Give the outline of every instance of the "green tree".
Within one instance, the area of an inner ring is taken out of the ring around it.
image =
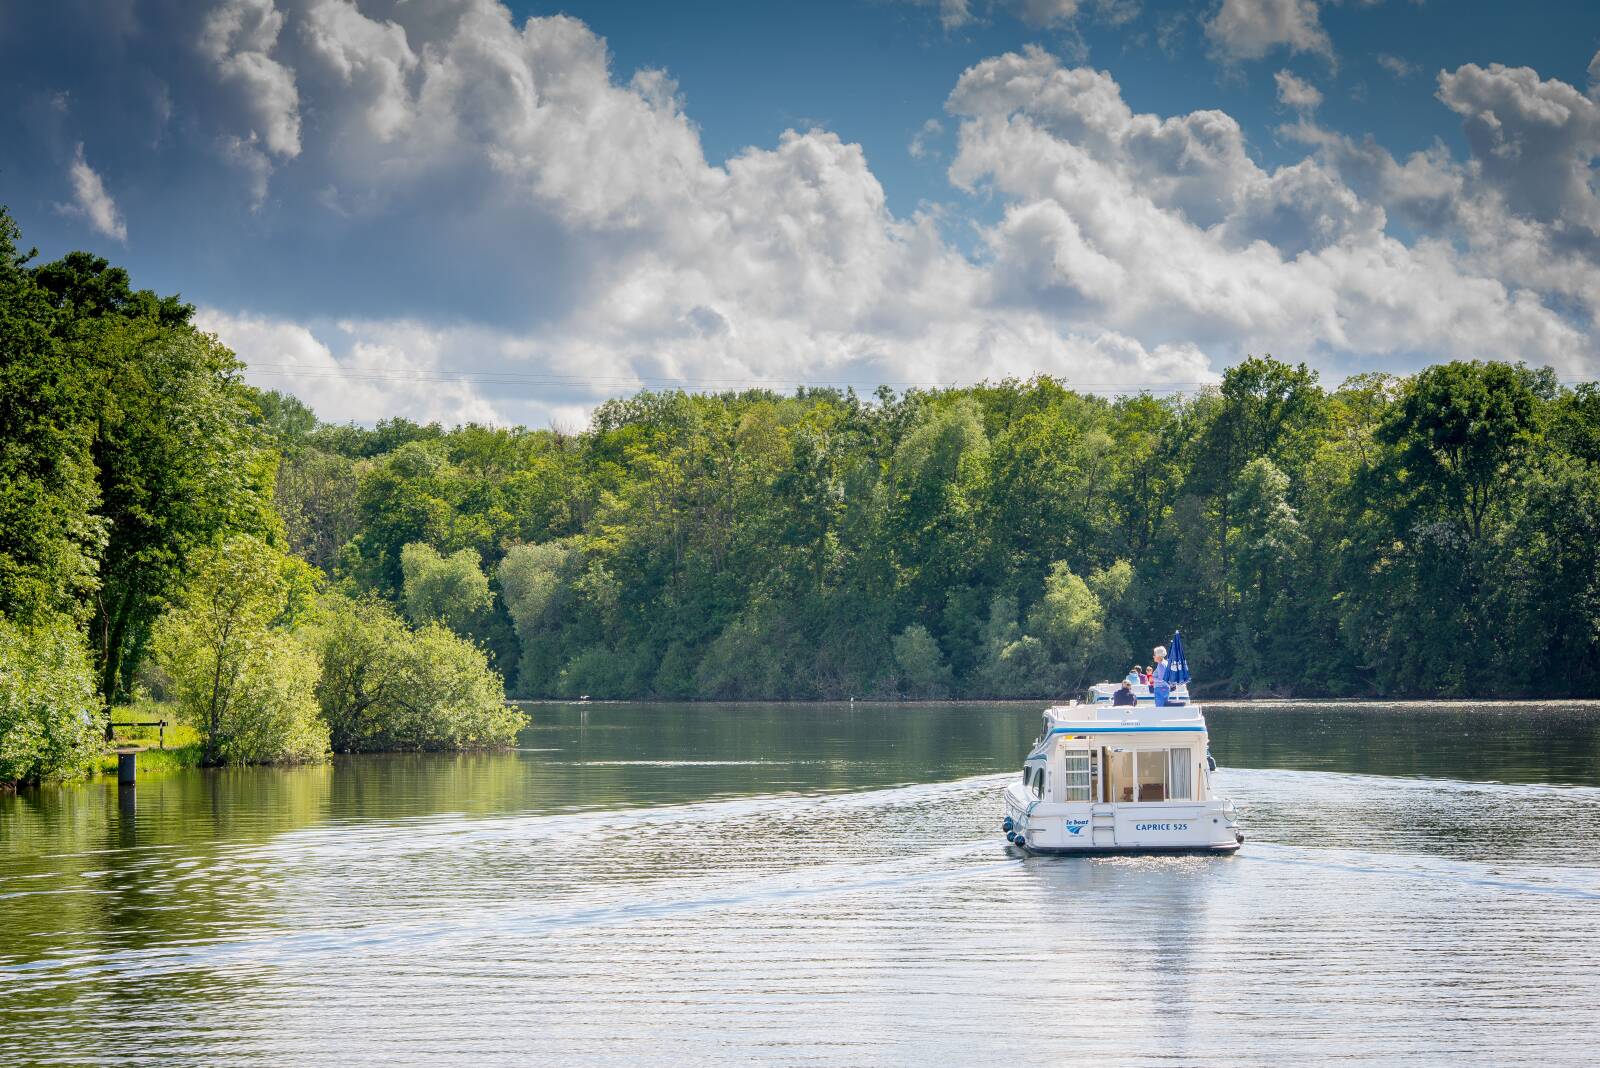
[[[116,377],[114,388],[108,380],[94,448],[101,490],[101,511],[111,531],[101,566],[102,585],[90,631],[99,656],[102,691],[109,697],[126,693],[155,619],[203,546],[234,532],[272,538],[279,527],[271,506],[275,457],[249,419],[249,404],[239,379],[240,363],[214,339],[186,327],[166,327],[140,321],[96,329],[80,343],[96,346],[101,366]]]
[[[291,621],[303,567],[259,539],[241,534],[219,547],[198,552],[192,577],[155,627],[153,648],[184,718],[200,731],[205,764],[302,762],[322,759],[329,746],[328,728],[318,713],[314,690],[321,670],[315,653],[286,628]]]
[[[990,448],[981,407],[971,398],[959,397],[943,408],[930,408],[895,450],[890,467],[890,507],[885,518],[906,601],[936,619],[941,611],[944,591],[964,585],[978,562],[979,532],[978,511]]]
[[[1008,676],[1005,653],[1021,636],[1018,602],[1013,595],[999,594],[991,599],[987,617],[980,630],[979,641],[981,654],[968,680],[968,691],[971,696],[1007,696],[1011,694],[1012,679]]]
[[[100,705],[87,649],[82,633],[65,617],[39,620],[26,627],[0,616],[0,783],[31,783],[77,776],[87,771],[98,751]]]
[[[1377,440],[1386,449],[1365,475],[1362,491],[1377,511],[1376,531],[1386,540],[1378,543],[1361,598],[1375,623],[1360,630],[1370,659],[1384,666],[1388,682],[1415,692],[1467,693],[1508,676],[1522,656],[1509,640],[1516,632],[1490,606],[1514,594],[1503,580],[1521,569],[1522,548],[1509,541],[1517,511],[1524,507],[1525,480],[1530,458],[1541,446],[1539,380],[1524,368],[1503,364],[1455,362],[1427,368],[1406,384],[1377,431]],[[1394,652],[1384,653],[1384,641],[1394,641]],[[1472,665],[1461,652],[1470,649]]]
[[[182,581],[191,551],[233,530],[269,534],[277,526],[270,507],[273,459],[254,424],[259,417],[233,354],[189,324],[192,308],[179,299],[132,288],[127,272],[87,253],[75,252],[29,271],[34,288],[54,312],[48,326],[55,342],[47,372],[76,403],[50,406],[48,417],[63,435],[88,441],[90,466],[98,485],[94,516],[85,524],[67,524],[68,533],[99,528],[108,532],[100,556],[90,633],[97,654],[101,691],[109,698],[125,693],[153,622],[170,590]]]
[[[55,329],[57,313],[47,292],[39,286],[26,264],[31,254],[17,250],[18,229],[8,214],[0,208],[0,613],[21,621],[47,619],[59,612],[80,618],[88,615],[89,599],[98,586],[98,558],[105,545],[105,524],[95,511],[100,499],[91,452],[93,399],[81,373],[65,351]]]
[[[492,596],[477,553],[471,549],[462,549],[446,557],[430,546],[422,543],[411,543],[402,550],[403,596],[407,615],[417,626],[437,621],[459,634],[469,634],[492,603]]]
[[[845,390],[644,393],[602,405],[583,434],[386,421],[374,429],[322,426],[292,400],[254,393],[246,423],[280,450],[275,499],[291,547],[336,569],[343,590],[376,593],[420,620],[446,617],[451,597],[418,581],[459,561],[467,601],[490,608],[449,622],[477,642],[522,694],[807,698],[939,689],[912,666],[936,650],[952,691],[974,696],[1060,694],[1101,673],[1114,677],[1152,641],[1183,625],[1200,691],[1332,693],[1542,692],[1593,685],[1559,662],[1587,656],[1589,510],[1584,481],[1600,453],[1594,387],[1562,390],[1549,373],[1499,365],[1441,365],[1410,379],[1359,375],[1329,394],[1306,367],[1254,357],[1225,372],[1221,386],[1188,398],[1098,400],[1046,378],[859,398]],[[61,361],[66,400],[96,408],[96,372],[112,350],[84,339],[183,328],[183,307],[132,291],[122,276],[79,258],[46,287],[24,268],[34,315]],[[88,523],[59,542],[57,520],[12,532],[16,569],[0,563],[0,593],[17,612],[32,574],[38,610],[93,605],[101,506],[83,501],[50,514]],[[143,569],[162,597],[186,567]],[[1473,642],[1481,668],[1459,670],[1464,642]],[[92,474],[101,436],[98,414],[87,437]],[[218,537],[250,521],[212,517]],[[52,563],[32,543],[69,551]],[[31,457],[15,450],[10,469],[23,472]],[[1070,559],[1082,581],[1052,568]],[[22,494],[10,513],[30,513]]]
[[[339,564],[341,549],[361,532],[361,515],[358,502],[359,476],[357,462],[338,454],[309,447],[296,447],[283,452],[275,480],[275,506],[282,520],[287,544],[291,550],[324,572],[332,573]]]
[[[1230,585],[1241,598],[1230,637],[1235,686],[1245,691],[1269,688],[1284,678],[1282,662],[1293,658],[1292,636],[1303,620],[1296,611],[1296,573],[1303,542],[1301,526],[1294,507],[1288,503],[1289,479],[1267,457],[1258,457],[1244,466],[1231,494],[1229,510],[1236,524],[1228,533]]]
[[[1009,426],[997,438],[990,455],[990,492],[986,493],[991,544],[1000,555],[998,565],[1017,575],[1020,584],[1028,587],[1041,580],[1051,560],[1084,548],[1088,535],[1086,459],[1080,429],[1054,411],[1031,412]]]
[[[1411,508],[1420,514],[1447,514],[1459,524],[1473,543],[1481,543],[1495,510],[1515,491],[1522,468],[1534,440],[1537,400],[1525,369],[1501,363],[1457,362],[1424,369],[1406,388],[1379,431],[1380,440],[1394,448],[1395,477]]]
[[[485,653],[438,624],[429,624],[414,633],[409,649],[406,697],[401,707],[412,714],[398,733],[405,746],[426,749],[502,748],[512,744],[527,717],[507,704],[503,681],[489,666]]]
[[[951,672],[937,643],[925,627],[918,624],[911,624],[892,640],[895,660],[899,668],[903,692],[914,697],[931,698],[947,696],[951,687]]]
[[[563,622],[563,612],[572,600],[573,569],[579,554],[571,542],[549,542],[536,545],[515,545],[508,550],[500,563],[497,575],[502,597],[513,622],[521,650],[518,673],[520,692],[528,695],[550,691],[560,668],[559,632]],[[689,696],[679,691],[675,696]]]
[[[1059,666],[1059,676],[1066,690],[1076,690],[1087,684],[1090,665],[1101,648],[1105,633],[1104,607],[1084,580],[1072,572],[1065,562],[1057,561],[1046,579],[1043,597],[1029,614],[1028,633],[1040,640],[1051,661]]]
[[[248,393],[270,438],[283,450],[293,450],[303,447],[318,427],[318,421],[313,410],[298,398],[275,390],[261,390],[249,389]]]
[[[1519,549],[1520,574],[1527,580],[1505,612],[1507,624],[1516,628],[1515,665],[1520,668],[1515,677],[1523,692],[1558,694],[1600,694],[1600,571],[1594,567],[1594,551],[1600,544],[1600,464],[1576,457],[1551,457],[1539,465],[1528,478],[1528,506],[1519,516],[1511,539]]]
[[[359,485],[360,533],[345,546],[339,569],[366,588],[376,589],[389,599],[401,599],[404,577],[402,561],[403,546],[417,542],[450,546],[454,543],[456,476],[442,443],[433,438],[408,440],[392,452],[381,455],[363,470]]]
[[[372,594],[357,599],[330,592],[321,599],[315,623],[306,631],[306,639],[318,653],[321,669],[315,689],[316,700],[330,732],[330,745],[334,752],[346,753],[383,747],[397,732],[396,710],[407,697],[403,691],[408,682],[406,649],[412,635],[402,619],[385,603]]]

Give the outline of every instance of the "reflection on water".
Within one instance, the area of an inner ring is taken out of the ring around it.
[[[1220,707],[1211,714],[1220,788],[1241,802],[1251,839],[1237,858],[1017,859],[998,836],[998,791],[1038,728],[1039,706],[594,707],[537,706],[521,752],[494,755],[370,757],[322,768],[199,773],[140,785],[135,814],[119,813],[115,786],[38,791],[0,800],[0,1024],[9,1063],[748,1063],[1282,1064],[1285,1060],[1575,1064],[1600,1018],[1593,993],[1600,933],[1600,711],[1593,707]]]

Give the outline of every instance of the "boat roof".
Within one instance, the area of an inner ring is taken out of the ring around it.
[[[1191,703],[1157,706],[1153,704],[1114,706],[1099,702],[1092,704],[1075,704],[1050,707],[1045,713],[1047,732],[1054,734],[1198,733],[1205,734],[1206,728],[1200,705]]]

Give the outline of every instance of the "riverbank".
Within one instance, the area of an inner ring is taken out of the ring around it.
[[[106,752],[102,753],[90,775],[92,779],[115,777],[117,770],[116,748],[138,747],[141,751],[138,758],[138,778],[153,779],[198,767],[203,756],[199,731],[178,719],[176,706],[168,702],[144,701],[112,709],[112,739]],[[135,725],[155,723],[165,720],[165,726]]]

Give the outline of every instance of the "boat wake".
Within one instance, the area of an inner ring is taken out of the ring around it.
[[[391,959],[489,960],[513,946],[627,926],[716,940],[716,933],[825,921],[855,930],[902,923],[909,908],[925,919],[944,916],[965,934],[972,908],[1027,924],[1092,903],[1146,904],[1156,918],[1173,910],[1271,913],[1275,899],[1329,891],[1368,899],[1370,908],[1464,908],[1538,896],[1600,901],[1600,867],[1570,864],[1572,834],[1600,840],[1592,796],[1576,790],[1225,768],[1218,789],[1240,799],[1251,841],[1237,858],[1036,858],[1023,861],[1000,838],[998,795],[1009,774],[834,794],[775,794],[642,808],[482,817],[456,813],[401,820],[340,822],[219,847],[201,858],[163,847],[84,854],[94,866],[50,879],[0,877],[0,895],[10,900],[87,893],[116,906],[133,898],[182,911],[146,926],[141,944],[93,950],[54,944],[45,930],[30,951],[0,957],[1,987],[40,990],[104,979],[139,979],[175,973],[287,967],[355,954]],[[1511,809],[1524,833],[1504,848],[1486,849]],[[1560,851],[1527,827],[1542,820],[1563,828]],[[1426,844],[1406,827],[1427,821]]]

